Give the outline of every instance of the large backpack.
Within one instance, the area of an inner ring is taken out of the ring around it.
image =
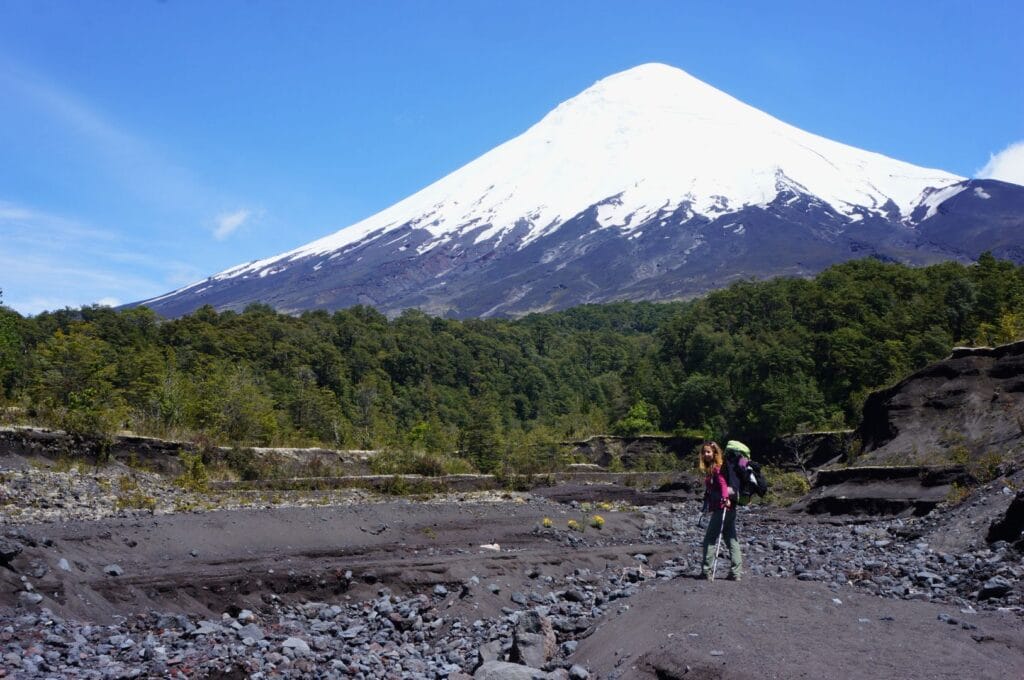
[[[749,458],[750,450],[744,443],[734,440],[727,442],[725,453],[725,457],[728,479],[730,484],[737,493],[735,500],[738,505],[747,505],[754,495],[763,497],[766,493],[769,486],[759,464]]]

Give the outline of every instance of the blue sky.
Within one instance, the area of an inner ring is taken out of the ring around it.
[[[116,304],[158,295],[244,261],[277,254],[337,230],[392,204],[528,128],[553,107],[607,75],[650,61],[669,63],[787,122],[815,133],[917,164],[973,176],[996,155],[1024,138],[1024,2],[747,2],[503,2],[322,2],[169,0],[165,2],[7,0],[0,4],[0,278],[5,304],[23,313],[100,302]],[[1024,148],[999,157],[1012,170]]]

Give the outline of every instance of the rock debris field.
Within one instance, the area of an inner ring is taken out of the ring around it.
[[[1016,493],[996,481],[953,508],[942,505],[924,518],[811,517],[765,506],[740,510],[739,527],[745,562],[742,581],[698,581],[701,537],[698,499],[595,485],[525,493],[477,493],[414,499],[373,497],[360,492],[284,495],[275,499],[189,496],[142,474],[135,481],[145,493],[161,499],[154,507],[131,509],[117,502],[119,472],[49,471],[7,459],[0,489],[0,677],[9,678],[622,678],[1024,678],[1024,562],[1013,543],[984,541],[990,520],[1008,508]]]

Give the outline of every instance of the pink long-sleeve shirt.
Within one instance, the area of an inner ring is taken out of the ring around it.
[[[728,493],[728,484],[723,471],[721,467],[716,465],[711,468],[705,478],[705,491],[708,502],[708,506],[713,510],[718,509],[723,509],[727,507]]]

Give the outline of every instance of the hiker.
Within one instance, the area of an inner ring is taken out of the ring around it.
[[[715,441],[707,441],[702,444],[699,456],[699,468],[705,475],[705,492],[702,513],[711,513],[703,543],[703,561],[701,577],[707,579],[713,578],[713,565],[717,554],[719,535],[724,532],[723,537],[727,545],[731,564],[728,579],[733,580],[740,580],[742,568],[742,558],[736,532],[736,511],[735,494],[738,481],[728,479],[729,475],[726,467],[722,450]]]

